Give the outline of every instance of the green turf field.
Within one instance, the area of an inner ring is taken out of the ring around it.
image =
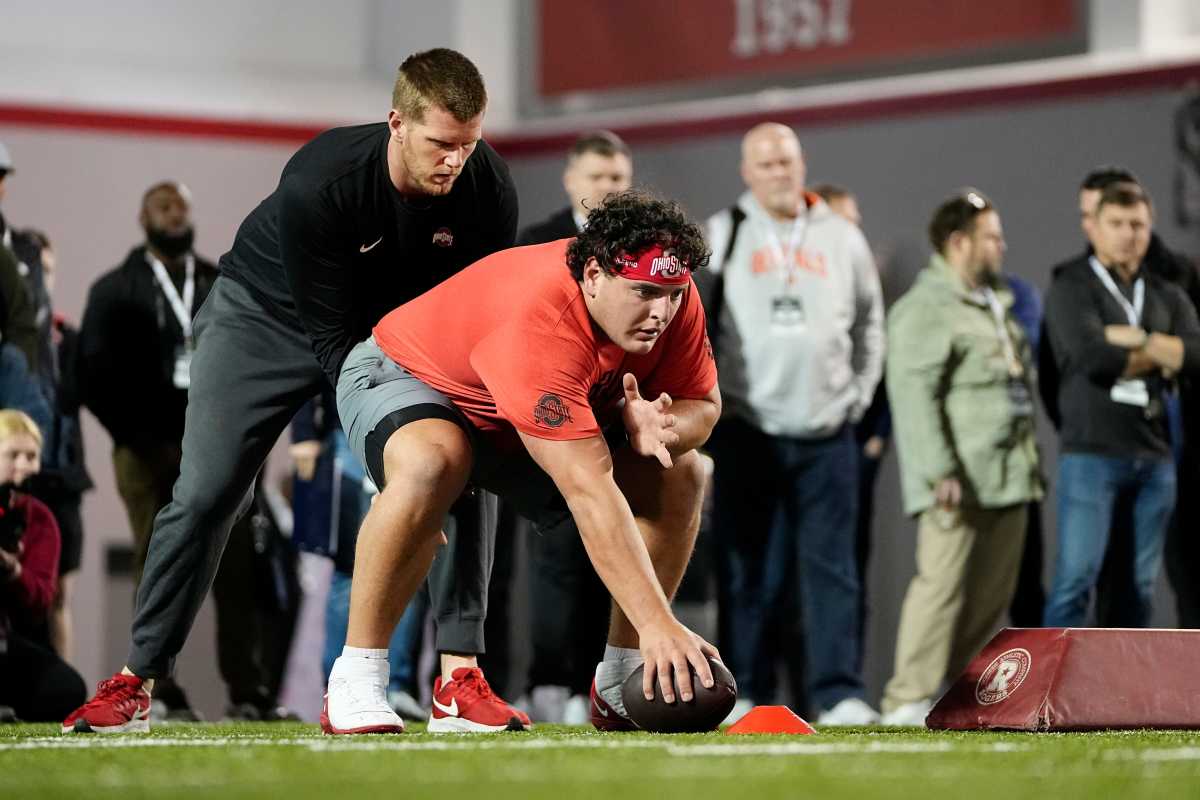
[[[55,725],[0,725],[0,798],[161,798],[269,798],[343,800],[421,797],[548,800],[735,797],[740,799],[950,797],[972,800],[1056,800],[1060,798],[1200,798],[1200,732],[1126,732],[1079,734],[950,734],[911,730],[854,729],[804,737],[699,735],[602,734],[580,728],[544,727],[529,733],[476,736],[427,735],[414,729],[403,736],[325,737],[312,724],[230,724],[162,726],[149,735],[59,737]]]

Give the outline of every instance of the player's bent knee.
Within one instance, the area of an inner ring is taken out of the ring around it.
[[[698,503],[702,499],[708,474],[704,458],[697,450],[691,450],[674,459],[674,464],[672,468],[666,471],[667,478],[671,485],[672,492],[689,503]]]
[[[471,470],[471,446],[466,434],[457,424],[439,419],[427,419],[411,423],[394,432],[385,445],[383,463],[387,487],[404,486],[430,493],[447,488],[457,493],[466,482]]]

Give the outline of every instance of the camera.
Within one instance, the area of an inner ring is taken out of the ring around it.
[[[0,484],[0,549],[10,553],[18,553],[21,539],[24,533],[26,520],[23,512],[14,506],[17,490],[15,484],[9,483]]]

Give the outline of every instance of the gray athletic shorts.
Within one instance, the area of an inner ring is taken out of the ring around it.
[[[384,353],[372,337],[353,347],[344,363],[337,385],[337,408],[350,446],[378,487],[384,487],[383,450],[390,436],[401,427],[416,420],[436,418],[453,422],[462,428],[470,440],[473,458],[471,484],[498,495],[518,513],[532,521],[541,533],[550,533],[564,528],[575,529],[565,502],[549,477],[525,452],[502,457],[451,400],[410,373]]]

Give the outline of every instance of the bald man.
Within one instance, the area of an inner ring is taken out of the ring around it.
[[[786,126],[767,122],[751,129],[742,140],[741,174],[747,189],[732,207],[711,217],[707,226],[713,257],[709,270],[696,278],[705,294],[725,411],[709,445],[716,462],[714,507],[720,607],[720,646],[737,679],[741,696],[758,705],[774,702],[780,624],[802,612],[804,683],[821,725],[860,725],[878,722],[878,715],[865,701],[860,669],[859,577],[855,562],[858,456],[852,428],[868,407],[881,374],[883,346],[881,291],[871,252],[860,230],[805,187],[805,162],[798,137]]]

